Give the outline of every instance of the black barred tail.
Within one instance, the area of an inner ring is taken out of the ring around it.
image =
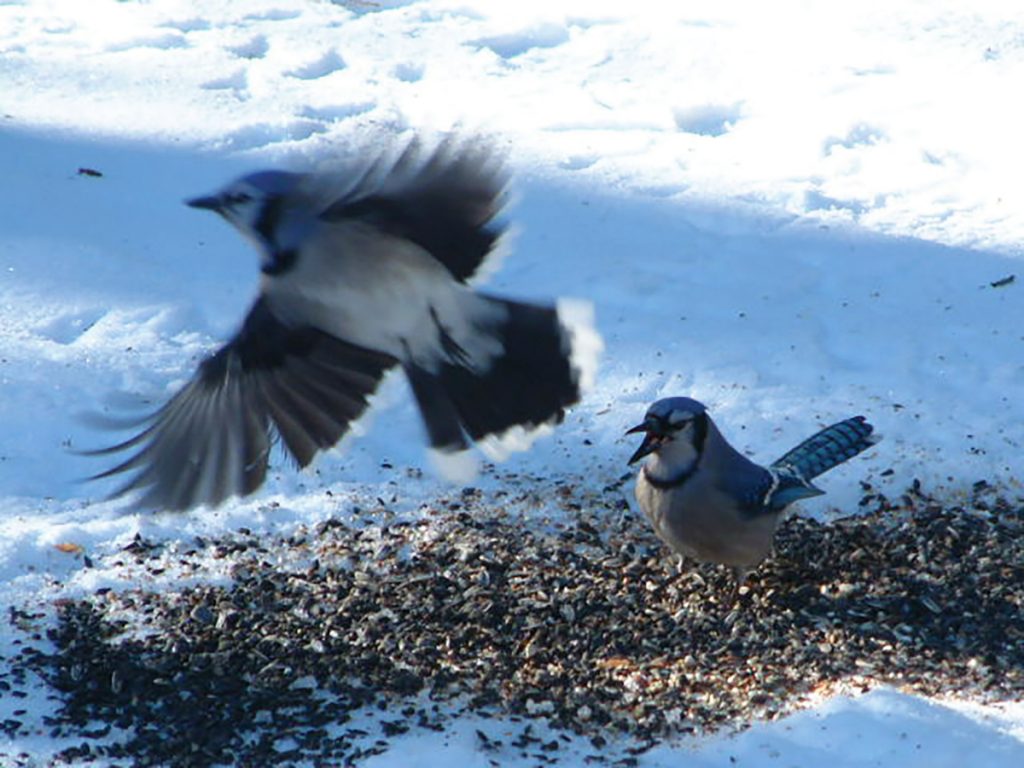
[[[772,464],[772,468],[789,468],[805,480],[809,481],[855,456],[877,442],[877,437],[872,436],[873,426],[867,422],[863,416],[857,416],[837,423],[827,427],[798,445]]]
[[[506,320],[492,331],[504,350],[482,370],[447,362],[435,373],[407,364],[406,371],[421,411],[432,447],[449,453],[468,447],[468,441],[501,435],[516,427],[521,427],[526,437],[540,427],[561,422],[565,408],[579,401],[583,390],[592,378],[601,344],[587,310],[578,305],[540,306],[492,298],[506,309]]]

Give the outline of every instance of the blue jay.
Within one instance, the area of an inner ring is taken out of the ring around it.
[[[193,378],[145,423],[145,428],[129,440],[91,454],[133,453],[95,478],[132,473],[114,496],[141,490],[136,506],[183,510],[254,492],[265,480],[271,446],[277,437],[298,466],[307,466],[320,451],[335,445],[367,408],[368,399],[389,369],[400,367],[408,378],[432,447],[444,455],[461,457],[471,442],[494,436],[521,438],[559,420],[591,378],[601,346],[587,305],[561,301],[552,306],[511,301],[473,290],[467,283],[494,250],[504,229],[494,221],[504,205],[507,179],[502,160],[481,143],[447,140],[430,149],[415,140],[401,150],[383,154],[360,173],[262,171],[242,177],[215,194],[186,201],[189,206],[218,213],[258,249],[262,273],[259,294],[235,336],[201,364]]]
[[[825,493],[810,481],[878,442],[864,416],[847,419],[821,430],[766,467],[751,462],[725,440],[702,403],[684,396],[661,399],[650,406],[642,423],[628,430],[627,434],[644,433],[643,441],[630,458],[630,465],[647,456],[637,478],[634,495],[659,538],[678,554],[700,561],[729,565],[735,578],[731,603],[748,574],[770,553],[775,530],[785,508],[799,500]]]

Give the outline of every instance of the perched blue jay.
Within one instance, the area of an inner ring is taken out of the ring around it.
[[[636,481],[635,494],[639,505],[660,539],[676,552],[700,562],[729,565],[735,577],[733,600],[748,573],[770,553],[775,530],[786,507],[799,500],[825,493],[810,481],[875,444],[872,426],[860,415],[827,427],[789,451],[767,468],[757,465],[735,450],[723,437],[702,403],[687,397],[671,397],[652,403],[642,423],[628,430],[627,434],[644,433],[644,440],[629,460],[630,465],[647,456]]]
[[[562,301],[552,306],[511,301],[473,290],[467,283],[495,249],[503,228],[494,221],[504,204],[507,176],[502,162],[483,144],[448,140],[429,150],[416,140],[398,152],[385,153],[359,173],[263,171],[242,177],[214,195],[190,200],[187,205],[219,214],[257,247],[262,275],[259,294],[235,337],[200,365],[193,379],[147,421],[147,426],[133,438],[92,454],[132,453],[118,465],[94,477],[133,473],[114,496],[140,490],[137,506],[174,510],[218,504],[232,496],[252,494],[265,480],[271,446],[277,437],[299,466],[307,466],[318,452],[336,444],[363,412],[383,376],[394,367],[402,367],[417,401],[431,446],[443,455],[460,455],[473,442],[492,436],[520,438],[560,419],[592,377],[600,347],[589,306]]]

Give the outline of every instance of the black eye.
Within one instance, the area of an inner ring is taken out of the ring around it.
[[[250,202],[253,199],[252,196],[246,193],[234,193],[225,196],[226,205],[233,206]]]
[[[677,413],[672,413],[665,422],[666,428],[672,431],[677,431],[685,427],[693,421],[693,415],[688,413],[683,414]]]

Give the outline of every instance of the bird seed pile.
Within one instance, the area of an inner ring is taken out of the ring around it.
[[[981,699],[1007,699],[1024,695],[1024,510],[980,489],[977,498],[956,508],[944,507],[915,489],[893,503],[866,488],[866,514],[825,525],[792,517],[779,529],[776,554],[753,574],[737,606],[722,605],[729,590],[726,570],[706,566],[681,572],[643,522],[627,512],[580,513],[564,525],[532,523],[474,504],[474,493],[420,520],[360,527],[333,521],[274,542],[244,534],[200,543],[175,558],[219,557],[233,563],[233,584],[166,593],[105,591],[61,606],[54,655],[28,649],[16,660],[15,677],[28,668],[44,676],[64,697],[52,733],[83,739],[63,757],[81,761],[99,758],[137,765],[288,765],[300,760],[347,765],[388,748],[388,739],[415,727],[443,729],[447,717],[464,711],[511,717],[523,727],[522,736],[506,746],[541,763],[556,763],[562,743],[533,736],[532,718],[589,737],[594,749],[587,762],[629,763],[634,753],[676,733],[698,733],[786,713],[811,694],[842,684],[886,683],[926,694],[957,692]],[[162,547],[138,539],[120,555],[137,565],[167,566]],[[378,738],[355,726],[352,714],[367,706],[377,709],[383,730]],[[496,746],[480,732],[482,750]]]

